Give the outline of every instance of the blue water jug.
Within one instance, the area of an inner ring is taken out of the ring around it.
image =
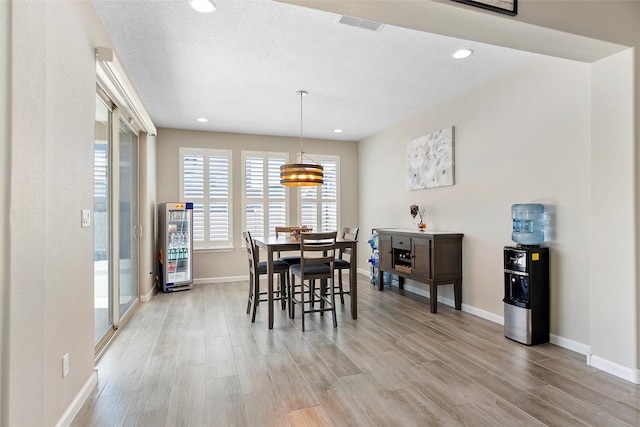
[[[524,245],[540,245],[544,240],[544,205],[540,204],[513,204],[512,209],[513,228],[512,235],[512,240],[517,243]]]

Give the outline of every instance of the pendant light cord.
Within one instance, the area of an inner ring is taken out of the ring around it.
[[[304,163],[303,138],[303,97],[308,94],[308,92],[303,90],[299,90],[297,93],[300,95],[300,163]]]

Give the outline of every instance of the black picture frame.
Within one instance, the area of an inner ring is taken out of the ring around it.
[[[512,16],[517,16],[517,4],[518,0],[451,0],[453,1],[473,6],[500,13]]]

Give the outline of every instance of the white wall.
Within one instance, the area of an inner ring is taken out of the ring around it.
[[[45,227],[42,220],[45,216],[44,202],[45,196],[45,147],[41,143],[45,138],[45,91],[46,71],[43,65],[46,49],[31,36],[31,31],[45,36],[46,15],[37,4],[21,4],[13,3],[12,25],[24,22],[21,32],[13,31],[12,48],[17,44],[28,52],[24,56],[12,58],[13,92],[11,119],[12,134],[10,143],[11,167],[9,187],[10,207],[9,249],[10,305],[9,325],[23,325],[29,333],[19,337],[10,336],[8,360],[9,366],[9,424],[17,420],[30,421],[34,425],[43,424],[44,384],[44,295],[45,291],[44,244]],[[19,408],[14,402],[26,401],[27,395],[38,403],[38,408],[28,412]],[[19,135],[24,143],[18,144],[15,138]],[[24,171],[30,172],[21,180]]]
[[[592,108],[593,115],[592,132],[592,189],[591,214],[591,278],[590,295],[591,332],[590,337],[592,364],[606,369],[611,362],[626,367],[635,366],[638,340],[630,339],[638,336],[637,269],[629,267],[637,265],[637,240],[633,238],[638,235],[637,214],[638,193],[637,176],[637,129],[633,122],[639,117],[634,95],[637,76],[632,67],[635,61],[633,48],[593,63]]]
[[[10,103],[10,79],[9,66],[0,66],[0,202],[4,206],[8,206],[10,201],[8,189],[10,166],[10,134],[9,129],[11,104]],[[8,420],[8,375],[9,369],[7,356],[9,340],[9,288],[6,279],[0,286],[0,425],[6,425]],[[9,64],[11,35],[10,26],[10,2],[0,2],[0,64]],[[0,213],[0,231],[3,236],[8,236],[9,228],[8,222],[9,216],[4,208]],[[0,277],[9,277],[9,267],[5,257],[0,257]],[[8,239],[4,238],[0,240],[0,252],[7,254],[10,248]]]
[[[542,202],[551,214],[554,231],[551,242],[551,333],[583,343],[589,343],[588,291],[589,277],[589,236],[590,98],[590,69],[586,64],[540,56],[518,68],[367,139],[360,142],[361,227],[368,229],[374,227],[411,227],[410,203],[426,207],[426,221],[428,229],[463,232],[463,304],[502,317],[504,297],[502,247],[511,244],[511,205],[517,203]],[[410,140],[450,125],[455,125],[455,186],[409,191],[406,185],[406,145]],[[452,289],[445,287],[439,292],[443,297],[453,298]],[[363,246],[358,263],[366,262],[367,250]]]
[[[292,160],[300,149],[300,138],[292,138],[224,133],[190,131],[170,129],[158,129],[157,144],[157,202],[180,201],[179,176],[179,147],[228,149],[232,149],[233,199],[233,223],[234,251],[196,251],[194,258],[194,279],[198,281],[235,279],[247,276],[246,253],[242,247],[242,234],[243,228],[241,218],[242,207],[241,178],[242,171],[241,158],[241,150],[288,152]],[[358,167],[357,144],[353,142],[303,139],[304,151],[309,154],[327,154],[340,156],[340,177],[341,185],[339,190],[341,206],[339,227],[346,226],[357,226],[359,210],[358,205]],[[296,212],[297,201],[296,197],[297,189],[289,188],[291,208],[289,217],[292,224],[298,224]]]
[[[157,232],[156,219],[156,137],[143,134],[139,140],[140,165],[139,176],[139,187],[140,219],[142,226],[142,234],[140,244],[139,289],[141,301],[146,302],[153,295],[155,280],[155,274],[157,256],[156,255],[156,236]]]
[[[10,329],[3,367],[7,366],[7,375],[3,379],[6,403],[2,416],[3,426],[54,426],[83,388],[94,378],[93,246],[93,228],[80,228],[80,209],[91,209],[93,202],[93,154],[96,76],[94,47],[112,45],[89,1],[46,2],[15,1],[10,4],[11,20],[10,44],[13,53],[10,63],[12,76],[10,110],[10,168],[5,169],[9,179],[9,228],[3,236],[4,253],[9,257],[8,277],[2,284],[8,287]],[[62,380],[62,355],[70,354],[70,374]]]

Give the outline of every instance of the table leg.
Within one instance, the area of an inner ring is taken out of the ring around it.
[[[273,285],[274,287],[273,278],[274,274],[273,257],[273,250],[270,246],[267,249],[267,267],[268,289],[267,293],[268,297],[267,305],[268,303],[268,329],[273,329],[274,317],[274,310]]]
[[[352,319],[357,319],[357,261],[358,257],[357,250],[357,242],[354,242],[351,247],[350,266],[350,270],[349,277],[350,275],[351,309]]]

